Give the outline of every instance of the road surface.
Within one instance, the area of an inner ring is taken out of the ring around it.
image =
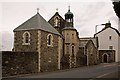
[[[68,70],[57,71],[51,72],[39,73],[37,74],[27,75],[16,77],[19,78],[88,78],[92,80],[95,78],[119,78],[120,74],[118,77],[118,67],[120,67],[120,65],[117,64],[119,63],[102,63],[102,64],[91,66],[82,67]],[[119,71],[120,73],[120,70]]]

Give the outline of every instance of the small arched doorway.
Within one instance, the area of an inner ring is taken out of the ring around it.
[[[107,55],[105,53],[104,58],[104,62],[107,63]]]
[[[102,59],[103,57],[103,63],[108,63],[108,54],[103,54]]]

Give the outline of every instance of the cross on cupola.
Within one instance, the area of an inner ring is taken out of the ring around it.
[[[70,6],[69,4],[68,9],[70,12]]]
[[[56,8],[56,12],[58,12],[58,8]]]

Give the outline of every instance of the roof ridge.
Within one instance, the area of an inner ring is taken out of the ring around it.
[[[94,38],[95,36],[96,35],[109,28],[110,28],[116,31],[119,36],[120,36],[120,32],[115,28],[111,27],[106,27],[108,28],[104,28],[100,31],[94,34]]]

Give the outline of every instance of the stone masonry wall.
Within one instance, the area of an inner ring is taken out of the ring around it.
[[[37,44],[38,40],[37,37],[38,39],[38,34],[37,30],[31,30],[27,31],[30,33],[30,45],[22,45],[23,41],[23,33],[26,31],[20,31],[14,32],[14,51],[19,51],[22,52],[20,51],[25,52],[36,52],[37,50]]]
[[[59,16],[61,15],[55,15],[55,16],[51,18],[48,22],[61,34],[62,34],[62,29],[63,29],[65,25],[65,21]],[[54,19],[55,17],[59,17],[58,27],[55,27],[54,24],[55,23]]]
[[[88,56],[84,55],[84,50],[85,52],[84,47],[80,47],[82,48],[79,48],[79,50],[76,56],[76,67],[85,66],[87,65],[87,57]]]
[[[88,52],[87,51],[88,55],[88,59],[90,60],[88,60],[89,64],[87,65],[92,65],[97,64],[97,49],[92,42],[93,41],[90,41],[87,46]]]
[[[2,76],[4,77],[16,75],[27,74],[35,73],[38,72],[38,53],[36,52],[15,52],[5,51],[3,52],[2,53]]]
[[[58,37],[60,36],[56,35],[55,35],[51,33],[41,31],[41,62],[40,60],[41,64],[40,62],[41,67],[41,71],[44,71],[42,72],[47,71],[53,71],[58,69]],[[51,46],[47,46],[47,36],[48,34],[52,34],[53,36],[53,47]]]
[[[105,52],[106,53],[109,55],[108,59],[108,63],[115,62],[115,50],[99,50],[99,60],[102,64],[102,56]]]

